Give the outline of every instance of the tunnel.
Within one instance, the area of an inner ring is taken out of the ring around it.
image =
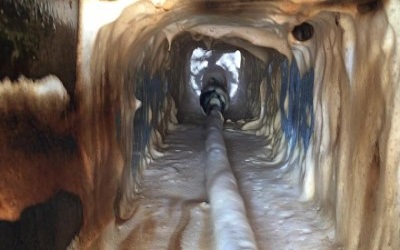
[[[400,3],[396,0],[262,0],[258,1],[242,0],[229,1],[207,0],[2,0],[0,7],[0,249],[276,249],[400,249],[400,74]],[[212,116],[220,122],[217,131],[210,127]],[[218,113],[205,108],[210,102]]]

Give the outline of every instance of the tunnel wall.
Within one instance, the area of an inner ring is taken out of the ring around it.
[[[176,122],[176,113],[174,101],[168,91],[167,72],[169,61],[164,52],[169,46],[162,33],[157,33],[157,26],[146,26],[146,20],[142,20],[137,7],[133,5],[125,9],[123,15],[114,22],[104,26],[99,30],[92,53],[91,62],[91,72],[88,91],[92,93],[92,101],[95,105],[88,103],[87,112],[95,114],[90,120],[96,121],[106,118],[115,134],[109,138],[117,144],[116,149],[123,155],[123,164],[115,176],[117,178],[113,184],[117,189],[114,205],[117,219],[129,219],[134,210],[133,202],[137,199],[140,189],[141,173],[149,161],[162,154],[157,151],[157,147],[162,146],[162,138]],[[141,2],[137,6],[145,6],[150,14],[158,11],[151,3]],[[135,27],[125,20],[126,16],[137,22]],[[109,117],[96,117],[100,111],[105,112]],[[90,138],[96,139],[99,135],[94,134]]]
[[[289,62],[286,58],[280,65],[281,71],[281,80],[279,104],[281,115],[281,127],[292,150],[297,143],[301,143],[305,151],[307,150],[310,142],[311,136],[313,132],[314,119],[313,106],[313,94],[314,70],[311,68],[301,76],[296,60],[292,61],[289,68]],[[271,90],[267,91],[272,92]]]
[[[84,208],[82,192],[84,185],[78,141],[73,129],[75,125],[73,114],[76,108],[76,101],[75,97],[78,21],[79,6],[77,1],[58,0],[54,1],[12,1],[4,0],[0,4],[0,155],[0,249],[65,249],[73,238],[83,228],[83,212]]]
[[[345,249],[396,249],[400,244],[398,235],[399,229],[398,178],[399,156],[396,146],[399,142],[397,134],[398,119],[398,89],[399,77],[397,72],[399,51],[398,31],[393,20],[398,17],[398,2],[393,1],[367,13],[341,14],[337,16],[322,15],[315,18],[316,36],[314,43],[314,49],[310,46],[303,50],[304,58],[314,57],[315,75],[314,99],[315,127],[310,150],[306,152],[305,159],[302,164],[303,178],[303,195],[308,198],[315,197],[322,205],[322,210],[328,214],[332,212],[332,216],[336,222],[337,240],[343,243]]]
[[[36,79],[44,77],[49,74],[53,74],[60,78],[68,93],[72,98],[72,104],[75,89],[76,77],[77,42],[78,18],[79,11],[78,0],[73,0],[69,1],[59,0],[52,1],[48,0],[35,1],[23,0],[19,1],[3,0],[0,6],[2,10],[0,17],[0,41],[1,45],[0,62],[0,79],[7,77],[13,80],[17,80],[22,74],[26,77]]]
[[[398,101],[397,97],[399,77],[396,69],[398,65],[398,32],[396,28],[399,4],[392,2],[379,3],[365,12],[364,5],[346,9],[343,13],[319,12],[308,19],[315,28],[315,38],[304,42],[295,41],[290,35],[288,41],[293,52],[292,62],[280,61],[271,63],[270,73],[279,66],[282,74],[280,78],[274,72],[271,78],[280,81],[280,97],[267,97],[267,89],[273,87],[267,79],[262,82],[260,88],[262,108],[274,105],[264,105],[269,101],[279,101],[280,115],[274,110],[269,116],[261,110],[260,119],[243,125],[243,129],[257,129],[257,134],[270,136],[272,131],[277,131],[273,139],[278,139],[280,134],[284,134],[284,139],[278,141],[281,146],[284,141],[289,142],[289,148],[277,146],[279,152],[287,151],[290,156],[278,157],[272,154],[274,160],[288,160],[288,174],[293,181],[302,187],[302,193],[299,198],[314,205],[322,213],[328,216],[336,226],[336,239],[346,249],[395,249],[399,246],[398,235],[399,230],[398,179],[399,168],[398,152],[395,148],[398,142],[396,129],[398,121],[397,110]],[[274,120],[280,122],[279,126],[270,126]]]

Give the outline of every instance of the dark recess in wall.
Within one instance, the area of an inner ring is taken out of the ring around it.
[[[383,6],[383,3],[380,1],[368,1],[370,2],[362,3],[361,3],[357,5],[357,9],[360,14],[364,14],[366,13],[375,11],[379,9]]]
[[[79,232],[83,222],[83,216],[81,200],[78,196],[64,191],[60,191],[52,198],[45,202],[25,209],[21,214],[20,219],[14,222],[4,221],[0,221],[0,250],[21,250],[25,249],[44,250],[65,250],[75,235]]]
[[[296,26],[295,26],[292,32],[293,36],[296,40],[301,41],[301,42],[309,40],[313,37],[314,33],[314,29],[312,25],[306,22],[304,22],[300,24]]]

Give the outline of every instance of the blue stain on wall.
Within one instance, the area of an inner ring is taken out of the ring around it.
[[[302,76],[299,71],[296,61],[294,59],[289,67],[289,62],[286,58],[281,64],[281,87],[280,100],[279,104],[281,113],[282,121],[281,120],[282,129],[292,150],[300,138],[305,149],[307,149],[313,132],[314,123],[313,100],[314,69],[311,69]],[[285,110],[285,99],[288,98],[287,113]],[[309,113],[310,118],[308,123],[307,112]]]
[[[136,168],[139,164],[140,160],[144,155],[146,146],[149,142],[150,137],[152,129],[157,128],[158,114],[158,110],[162,109],[164,103],[163,101],[165,96],[163,83],[160,77],[156,76],[151,79],[148,74],[145,74],[144,77],[136,82],[136,86],[135,95],[142,103],[141,107],[135,112],[134,120],[133,125],[133,151],[132,168]],[[152,111],[150,124],[148,121],[150,116],[149,109]]]
[[[121,113],[119,110],[116,114],[115,119],[116,135],[116,137],[117,141],[121,141],[121,128],[122,130],[121,123]]]

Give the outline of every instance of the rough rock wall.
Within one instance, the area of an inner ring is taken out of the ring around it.
[[[396,132],[399,121],[397,111],[399,103],[396,97],[398,90],[399,78],[395,75],[398,67],[398,28],[388,23],[388,17],[399,16],[393,11],[394,5],[399,5],[393,1],[380,10],[355,17],[353,26],[356,40],[354,44],[354,61],[353,70],[346,72],[349,79],[347,84],[343,81],[340,85],[341,93],[339,122],[338,127],[343,132],[339,134],[337,145],[337,157],[334,161],[337,167],[336,208],[338,235],[346,244],[349,249],[365,248],[376,249],[396,249],[400,244],[399,237],[399,205],[397,201],[399,186],[398,172],[399,168],[399,156],[397,146],[399,142]]]
[[[321,15],[315,18],[316,34],[317,41],[309,51],[315,55],[315,69],[316,75],[314,93],[315,129],[313,136],[312,149],[306,153],[306,159],[302,165],[304,172],[304,197],[315,197],[322,205],[323,210],[329,214],[333,211],[333,217],[336,222],[337,239],[344,244],[345,249],[397,249],[399,245],[399,207],[398,203],[399,183],[398,174],[399,170],[398,131],[399,122],[398,109],[398,91],[399,76],[397,72],[399,53],[399,31],[396,24],[399,13],[397,1],[392,1],[371,11],[364,13],[344,13],[335,16]]]
[[[0,222],[1,246],[12,246],[11,248],[64,249],[71,239],[80,231],[83,246],[97,237],[101,229],[114,218],[114,201],[121,170],[122,160],[116,142],[115,122],[109,109],[109,100],[96,92],[107,106],[97,107],[98,103],[86,105],[92,93],[90,89],[86,92],[82,84],[80,71],[76,72],[77,50],[78,1],[61,0],[57,1],[38,0],[34,1],[25,1],[4,1],[0,3],[2,23],[0,27],[1,42],[13,43],[11,54],[1,65],[1,77],[8,76],[14,80],[1,79],[0,86],[0,156]],[[19,75],[35,78],[48,74],[57,75],[37,80],[27,79]],[[37,232],[26,237],[32,230]],[[59,206],[68,206],[61,210]],[[14,238],[6,236],[12,233]],[[59,219],[65,215],[64,221]],[[60,196],[59,190],[64,190]]]
[[[76,77],[76,47],[78,16],[78,1],[66,1],[62,0],[52,1],[12,1],[4,0],[0,4],[0,151],[0,249],[34,248],[39,249],[64,249],[83,226],[83,191],[86,185],[75,127],[75,117],[73,113],[76,106],[74,94]]]
[[[148,20],[139,15],[144,8],[149,15],[161,12],[150,3],[144,1],[136,6],[127,7],[118,19],[100,29],[91,51],[88,65],[83,64],[83,67],[90,65],[90,76],[81,84],[85,89],[80,93],[87,95],[91,95],[85,104],[83,113],[93,114],[86,121],[94,121],[100,131],[96,133],[92,131],[87,133],[86,147],[91,148],[95,139],[106,133],[103,129],[110,129],[115,133],[110,139],[116,142],[115,149],[123,155],[123,166],[119,166],[117,180],[111,184],[117,189],[115,207],[117,219],[128,219],[134,210],[133,203],[136,198],[140,188],[140,174],[147,162],[160,154],[156,150],[156,146],[162,146],[161,138],[175,121],[175,107],[171,97],[167,92],[165,67],[162,65],[168,65],[168,59],[165,55],[166,41],[162,39],[164,33],[158,33],[158,26],[147,25]],[[98,143],[98,149],[94,148],[90,154],[94,156],[103,150],[102,143]],[[98,123],[103,119],[110,123],[110,128]],[[100,110],[109,114],[109,118],[100,116]],[[97,163],[92,160],[93,168],[102,161]],[[154,22],[163,16],[155,16]],[[136,22],[135,26],[130,24]],[[108,166],[112,165],[111,161]]]

